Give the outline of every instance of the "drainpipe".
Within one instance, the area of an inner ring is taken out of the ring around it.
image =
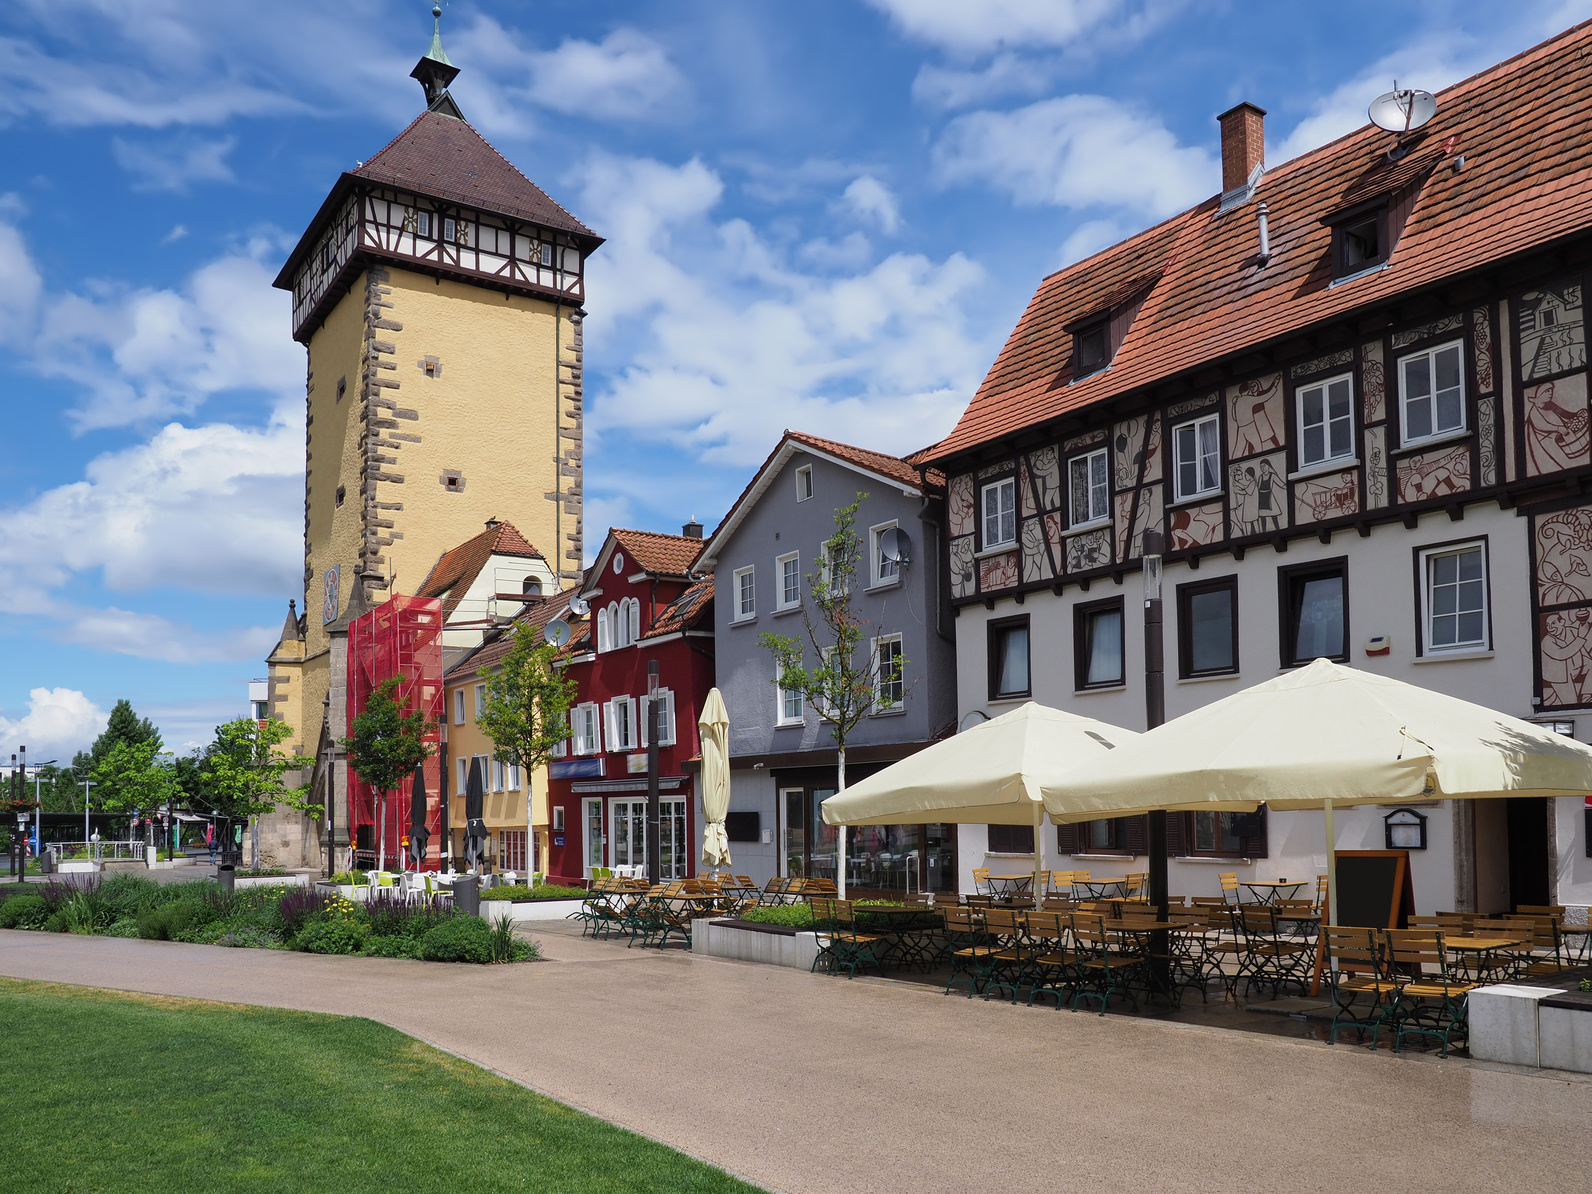
[[[934,528],[934,535],[924,535],[925,542],[932,541],[934,545],[934,565],[932,569],[933,581],[934,623],[936,633],[944,641],[954,644],[954,639],[945,633],[943,615],[942,586],[943,582],[939,551],[941,524],[929,514],[934,498],[928,493],[926,480],[924,494],[917,516],[920,524]]]

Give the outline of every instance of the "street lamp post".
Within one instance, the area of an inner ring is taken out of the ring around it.
[[[36,858],[42,855],[41,844],[41,814],[42,803],[41,796],[42,766],[54,766],[58,760],[50,760],[43,763],[35,764],[35,790],[34,815],[33,850]]]
[[[647,758],[648,774],[647,801],[646,859],[649,882],[654,885],[660,882],[660,859],[659,826],[660,816],[659,741],[661,722],[658,699],[659,681],[659,669],[657,660],[648,660],[648,731]]]
[[[97,781],[83,780],[82,782],[85,789],[85,828],[84,832],[85,840],[85,849],[88,849],[88,842],[90,834],[90,817],[89,804],[90,796],[89,789],[93,786],[97,786]]]
[[[1144,593],[1145,675],[1146,730],[1152,730],[1164,723],[1164,651],[1162,597],[1162,559],[1164,545],[1162,533],[1153,529],[1144,533],[1142,550]],[[1165,922],[1168,916],[1167,812],[1156,809],[1148,814],[1148,899],[1156,911],[1156,919]],[[1168,939],[1165,929],[1152,933],[1152,989],[1169,992]]]

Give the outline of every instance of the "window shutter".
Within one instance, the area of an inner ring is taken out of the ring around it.
[[[1149,850],[1149,820],[1147,814],[1124,819],[1122,842],[1125,849],[1131,854],[1139,856],[1147,855]]]
[[[1074,824],[1057,825],[1057,844],[1058,852],[1064,855],[1078,854],[1081,850],[1080,843],[1080,827]]]
[[[1188,819],[1192,814],[1169,812],[1167,816],[1167,857],[1185,857],[1188,852],[1187,843],[1191,836]]]
[[[1268,857],[1267,808],[1263,805],[1254,813],[1236,817],[1235,822],[1240,831],[1240,843],[1241,855],[1247,858],[1262,859]]]

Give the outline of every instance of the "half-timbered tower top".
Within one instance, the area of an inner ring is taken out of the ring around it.
[[[460,72],[443,49],[436,27],[430,48],[410,73],[424,88],[428,108],[374,157],[341,175],[274,281],[274,286],[294,292],[293,335],[306,342],[359,273],[372,261],[387,260],[413,270],[580,306],[584,298],[584,258],[604,241],[509,162],[465,118],[447,88]]]

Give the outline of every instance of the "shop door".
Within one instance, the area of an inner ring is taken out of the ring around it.
[[[587,878],[591,877],[595,868],[604,866],[604,846],[605,842],[603,808],[601,799],[584,799],[583,804],[583,821],[584,873]]]
[[[1549,903],[1548,799],[1519,797],[1506,799],[1509,872],[1509,911],[1514,911],[1521,905],[1543,906]]]
[[[660,854],[659,861],[661,882],[688,877],[688,855],[691,845],[686,823],[686,801],[682,799],[660,799],[659,838]]]
[[[833,787],[802,787],[781,789],[781,798],[784,808],[782,820],[782,851],[786,877],[836,879],[837,828],[822,823],[821,803],[836,792]]]
[[[616,800],[611,803],[612,829],[611,835],[613,866],[640,867],[640,873],[645,874],[646,862],[646,799],[638,800]]]

